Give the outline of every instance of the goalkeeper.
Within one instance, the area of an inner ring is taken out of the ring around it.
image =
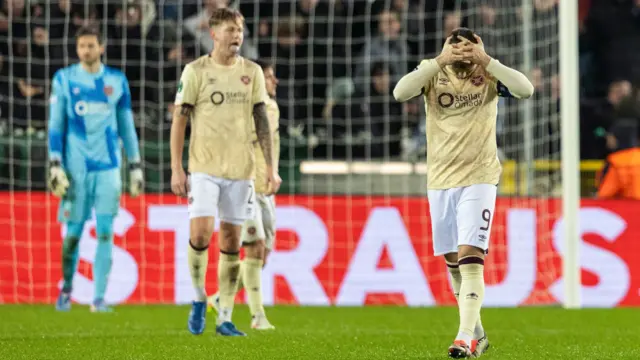
[[[66,224],[67,230],[63,244],[62,265],[64,283],[56,303],[56,309],[60,311],[70,311],[73,278],[78,262],[79,243],[86,220],[90,217],[92,208],[95,209],[97,238],[98,242],[93,268],[93,276],[95,288],[94,299],[90,308],[92,312],[108,312],[112,310],[105,302],[105,293],[112,262],[113,222],[119,208],[121,189],[121,158],[120,139],[122,139],[130,166],[130,191],[132,196],[140,195],[143,187],[143,175],[140,166],[140,156],[131,107],[131,96],[127,79],[121,71],[103,65],[100,59],[105,50],[99,32],[91,28],[80,28],[76,35],[76,48],[80,63],[58,70],[53,79],[50,99],[49,138],[49,186],[54,195],[61,198],[58,218],[60,222]]]

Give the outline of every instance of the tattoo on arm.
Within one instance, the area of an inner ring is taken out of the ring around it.
[[[187,118],[189,117],[193,109],[193,105],[187,104],[182,104],[181,106],[180,104],[179,114]]]
[[[253,114],[258,141],[263,152],[265,159],[266,163],[273,166],[272,141],[272,135],[270,129],[269,122],[266,110],[266,107],[264,103],[254,105]]]

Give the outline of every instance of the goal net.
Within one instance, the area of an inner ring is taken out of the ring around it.
[[[490,306],[554,304],[561,300],[560,271],[560,145],[558,115],[558,17],[555,0],[488,0],[484,1],[424,0],[326,0],[277,1],[249,0],[230,3],[244,13],[246,25],[242,55],[270,60],[280,81],[276,96],[281,112],[281,148],[280,173],[285,182],[277,200],[278,233],[276,246],[264,270],[264,298],[267,303],[360,305],[365,304],[451,305],[454,301],[443,260],[433,257],[428,204],[426,200],[424,107],[420,98],[403,105],[390,95],[395,82],[423,59],[437,55],[444,39],[455,27],[466,26],[482,35],[488,54],[526,73],[535,85],[535,98],[521,102],[502,100],[499,105],[498,140],[504,168],[493,223],[491,252],[486,266],[487,290],[486,303]],[[169,139],[171,106],[182,66],[212,49],[207,26],[210,9],[227,4],[224,0],[153,1],[53,0],[31,1],[5,0],[0,19],[1,76],[0,181],[0,303],[54,301],[61,280],[60,257],[64,229],[56,221],[58,200],[45,191],[47,100],[54,71],[76,61],[73,32],[83,24],[98,25],[107,38],[104,63],[123,70],[129,79],[146,180],[146,195],[139,198],[124,197],[114,228],[115,245],[107,301],[117,303],[187,303],[193,296],[187,265],[188,219],[186,202],[171,195]],[[73,295],[75,302],[88,303],[93,294],[91,266],[96,244],[93,219],[86,223]],[[209,292],[215,291],[217,254],[212,250],[207,285]]]

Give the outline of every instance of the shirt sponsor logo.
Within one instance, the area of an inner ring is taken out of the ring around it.
[[[74,110],[76,114],[80,116],[91,115],[106,115],[110,113],[109,104],[104,102],[96,102],[78,101],[74,106]]]
[[[240,104],[245,104],[249,103],[249,97],[247,92],[239,91],[227,91],[229,92],[214,91],[210,97],[211,101],[214,105],[229,104],[235,105]]]
[[[219,91],[216,91],[212,93],[210,97],[211,100],[214,105],[219,105],[223,103],[225,99],[225,97],[223,93]]]
[[[454,95],[450,93],[443,93],[438,96],[438,102],[440,106],[444,108],[448,108],[452,107],[458,109],[469,107],[477,107],[483,104],[483,93],[475,93],[459,95]]]

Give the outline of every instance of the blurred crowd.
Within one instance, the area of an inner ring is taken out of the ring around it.
[[[186,63],[212,50],[213,44],[208,33],[208,19],[213,9],[228,6],[239,8],[246,18],[245,40],[241,55],[251,58],[263,58],[273,62],[280,81],[277,93],[285,136],[304,139],[313,158],[351,159],[365,158],[404,159],[424,156],[424,107],[420,98],[405,104],[396,103],[391,93],[396,81],[423,59],[435,56],[440,50],[444,39],[451,30],[460,26],[470,27],[482,36],[488,53],[504,63],[525,71],[536,87],[534,99],[525,105],[501,100],[498,141],[504,158],[521,159],[526,127],[533,135],[534,156],[540,157],[559,152],[559,87],[558,0],[439,0],[242,0],[238,1],[220,0],[82,0],[0,0],[0,131],[6,134],[33,133],[44,138],[48,108],[47,101],[51,78],[56,70],[76,61],[74,33],[79,26],[90,24],[100,26],[107,39],[105,63],[123,70],[130,80],[137,128],[144,141],[168,141],[171,108],[181,70]],[[640,79],[640,15],[640,0],[580,0],[581,141],[583,158],[600,159],[616,149],[636,146]]]

